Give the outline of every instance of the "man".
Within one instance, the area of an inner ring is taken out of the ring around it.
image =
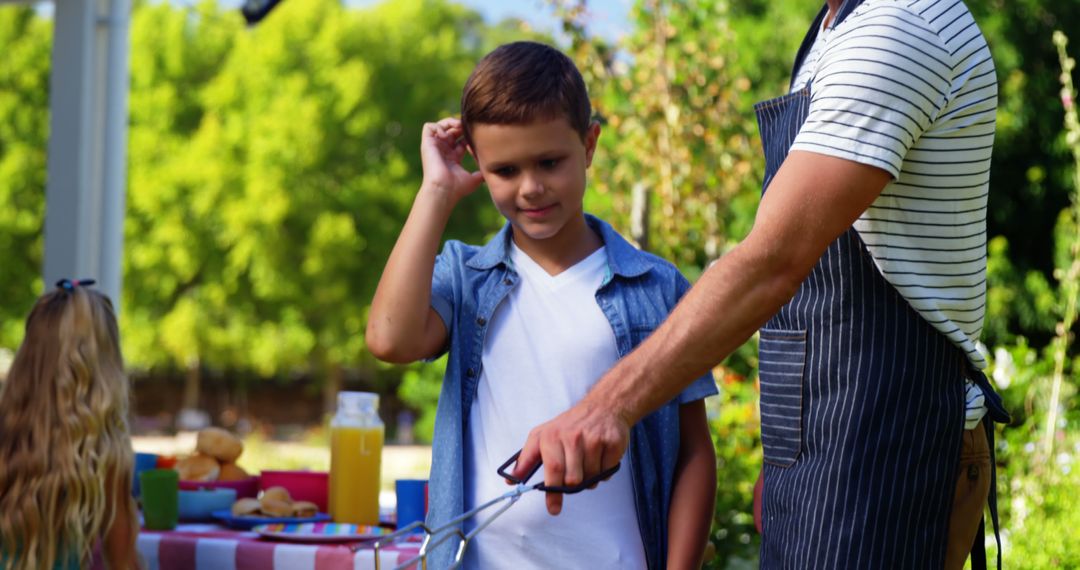
[[[746,239],[709,269],[652,337],[608,372],[581,403],[530,434],[515,472],[521,475],[542,459],[547,485],[575,484],[617,463],[627,444],[629,426],[720,361],[760,328],[761,409],[764,464],[762,567],[861,568],[865,567],[960,568],[973,545],[981,548],[982,506],[988,493],[996,529],[989,422],[1008,418],[981,370],[987,364],[974,346],[982,329],[985,291],[985,213],[997,94],[996,77],[986,42],[962,0],[827,0],[796,57],[791,93],[756,106],[766,158],[765,190],[753,229]],[[548,512],[559,513],[562,497],[549,493]]]

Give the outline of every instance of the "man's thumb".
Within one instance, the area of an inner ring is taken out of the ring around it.
[[[530,473],[542,459],[539,450],[538,440],[530,436],[519,455],[512,472],[515,478],[522,480],[530,474]]]

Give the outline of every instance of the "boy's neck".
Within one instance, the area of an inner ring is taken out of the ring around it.
[[[534,261],[550,275],[555,276],[572,267],[604,245],[602,239],[587,223],[583,214],[572,222],[568,223],[558,234],[548,239],[536,240],[530,238],[516,228],[511,227],[514,244]]]

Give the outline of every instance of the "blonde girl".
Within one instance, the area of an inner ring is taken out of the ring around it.
[[[133,455],[127,423],[129,389],[119,346],[118,329],[111,302],[105,295],[85,287],[93,282],[64,280],[37,301],[26,323],[25,335],[0,393],[0,569],[9,570],[88,567],[99,544],[110,568],[128,569],[136,567],[135,543],[137,519],[131,489]]]

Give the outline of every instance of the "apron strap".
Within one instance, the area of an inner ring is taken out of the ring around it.
[[[797,53],[791,74],[789,86],[789,92],[794,85],[794,82],[802,65],[804,59],[808,55],[814,44],[823,22],[828,13],[828,6],[826,3],[816,16]],[[830,28],[834,28],[859,6],[865,0],[844,0],[833,20],[830,24]]]
[[[987,437],[990,454],[990,466],[991,484],[988,497],[989,507],[997,549],[997,570],[1002,570],[1002,558],[997,500],[996,453],[994,440],[995,430],[993,424],[998,423],[1008,424],[1011,420],[1000,396],[990,384],[984,373],[980,370],[970,367],[971,380],[982,390],[987,408],[987,419],[992,420],[982,422]],[[971,551],[971,570],[987,570],[987,564],[985,545],[985,517],[980,523]]]
[[[824,5],[813,21],[798,50],[792,70],[789,85],[789,91],[793,86],[803,62],[814,44],[822,23],[828,12],[828,6]]]

